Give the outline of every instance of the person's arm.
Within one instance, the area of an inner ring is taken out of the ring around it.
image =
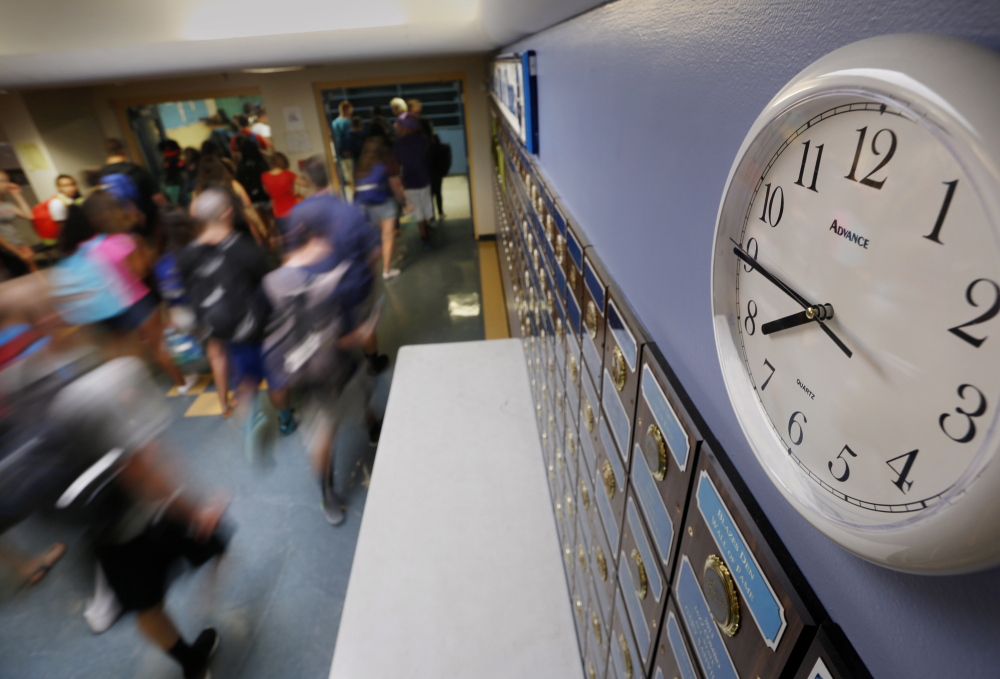
[[[19,217],[26,220],[31,221],[32,217],[31,209],[28,205],[23,196],[22,188],[14,182],[10,182],[8,186],[8,191],[14,200],[14,206],[15,214]]]
[[[251,228],[252,235],[257,243],[265,247],[269,245],[269,235],[266,227],[253,205],[248,194],[242,185],[238,181],[234,179],[231,184],[233,190],[239,198],[243,207],[246,218]]]

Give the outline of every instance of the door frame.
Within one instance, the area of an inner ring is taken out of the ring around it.
[[[470,125],[469,96],[466,72],[462,71],[448,71],[444,72],[414,73],[363,78],[320,81],[312,83],[318,116],[322,130],[324,149],[329,167],[334,170],[331,175],[338,184],[335,159],[331,151],[332,141],[332,132],[326,117],[326,111],[322,96],[323,90],[331,89],[444,81],[461,81],[462,91],[463,123],[466,145],[470,207],[474,236],[477,241],[479,237],[476,217],[477,213],[474,189],[474,161]]]

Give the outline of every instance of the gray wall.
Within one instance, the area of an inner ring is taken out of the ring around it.
[[[995,0],[872,0],[865,2],[694,0],[619,0],[517,43],[503,51],[534,49],[538,56],[540,168],[580,226],[660,347],[834,620],[842,626],[876,679],[1000,677],[1000,570],[960,577],[920,577],[901,574],[864,562],[834,545],[800,518],[770,484],[747,445],[729,405],[716,358],[710,307],[710,260],[715,217],[728,171],[745,133],[770,98],[801,69],[826,52],[868,36],[898,32],[939,32],[963,37],[1000,49],[1000,3]]]

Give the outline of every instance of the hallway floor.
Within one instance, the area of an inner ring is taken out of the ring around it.
[[[191,639],[208,624],[218,627],[222,640],[212,674],[218,679],[322,679],[328,675],[375,452],[368,444],[359,406],[339,433],[336,449],[337,489],[346,505],[347,521],[335,529],[326,523],[321,512],[319,486],[312,478],[298,434],[279,440],[272,468],[254,468],[243,458],[239,424],[213,416],[185,417],[195,400],[210,394],[166,399],[176,418],[166,440],[200,488],[223,489],[233,497],[228,516],[236,530],[228,556],[219,564],[178,579],[166,602],[185,636]],[[139,636],[132,616],[126,616],[102,636],[93,636],[81,615],[93,585],[93,561],[74,530],[35,518],[12,530],[7,537],[23,550],[37,554],[57,538],[69,542],[67,555],[39,585],[18,592],[8,578],[0,578],[0,679],[47,677],[171,679],[181,676],[178,666]],[[399,244],[402,274],[384,285],[383,319],[379,328],[380,349],[393,357],[402,344],[483,340],[479,266],[468,205],[468,185],[465,177],[451,177],[445,183],[447,222],[432,231],[433,250],[423,251],[413,223],[404,222]],[[374,402],[379,413],[384,407],[392,376],[392,366],[379,378]]]

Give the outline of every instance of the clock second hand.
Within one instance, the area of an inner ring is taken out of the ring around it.
[[[734,246],[733,251],[736,256],[767,279],[806,309],[813,306],[797,293],[781,281],[759,264],[756,260],[751,257],[734,241]],[[816,319],[819,325],[830,338],[850,359],[852,352],[823,321]]]

